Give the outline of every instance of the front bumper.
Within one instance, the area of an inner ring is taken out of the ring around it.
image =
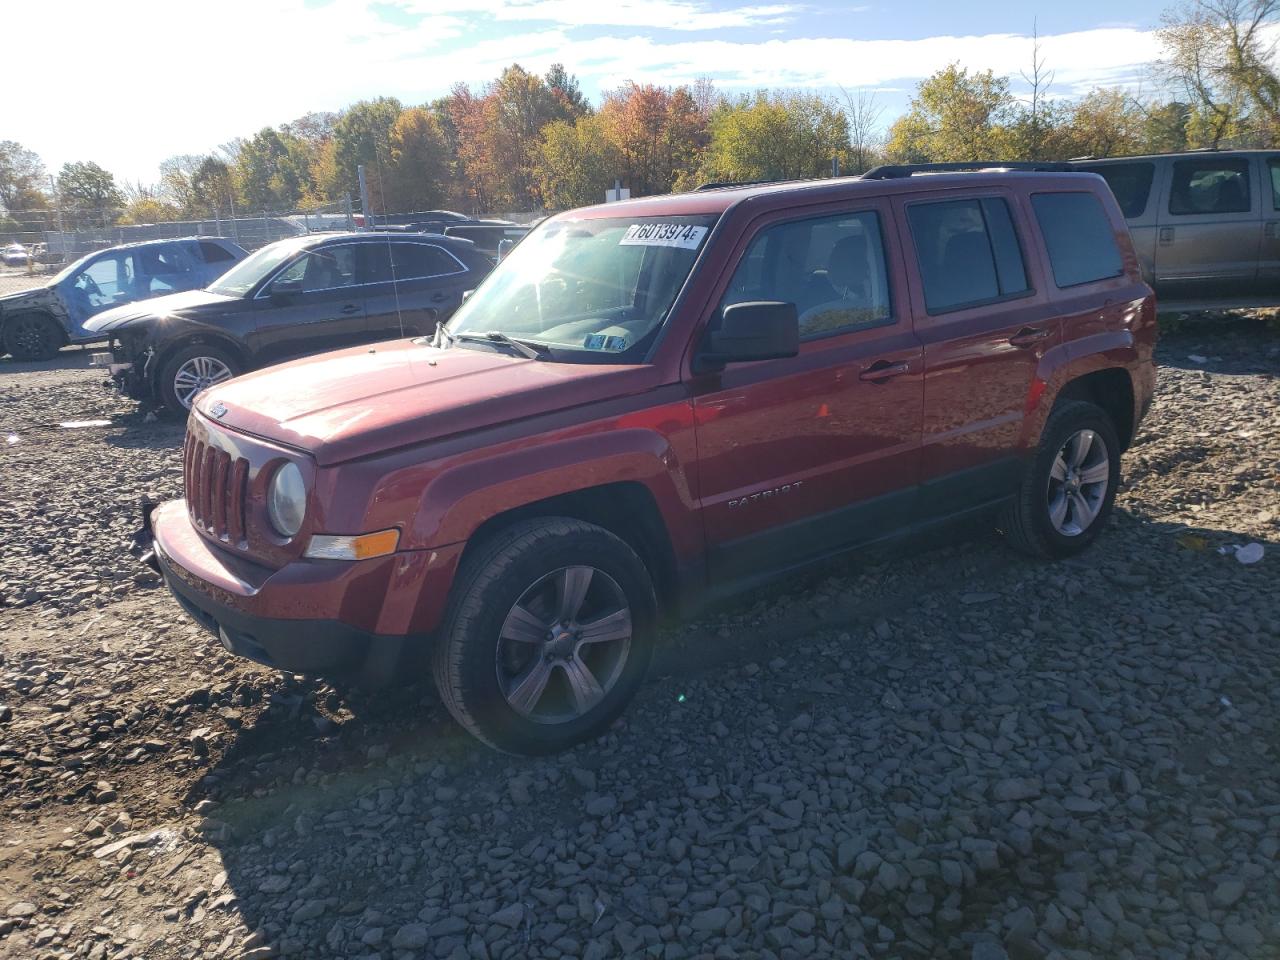
[[[461,547],[429,551],[408,551],[365,561],[294,561],[276,570],[262,567],[209,543],[192,525],[184,501],[178,500],[152,508],[144,505],[143,528],[135,539],[135,552],[161,574],[168,589],[191,617],[219,638],[223,646],[233,653],[289,672],[357,675],[366,683],[385,682],[394,671],[407,647],[420,647],[439,621]]]

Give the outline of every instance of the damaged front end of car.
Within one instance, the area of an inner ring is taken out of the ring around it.
[[[133,399],[141,401],[151,399],[152,395],[150,390],[156,355],[156,347],[151,341],[150,330],[145,327],[119,329],[114,332],[109,342],[109,351],[92,354],[90,361],[92,366],[105,368],[108,376],[104,384],[107,389],[117,391]]]

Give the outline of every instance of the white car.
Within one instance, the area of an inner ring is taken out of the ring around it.
[[[4,264],[12,266],[24,266],[28,264],[30,257],[29,253],[26,247],[19,243],[13,243],[0,250],[0,260],[3,260]]]

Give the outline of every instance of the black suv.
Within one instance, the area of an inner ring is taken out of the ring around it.
[[[157,400],[171,412],[184,413],[200,390],[244,372],[293,358],[355,344],[430,333],[461,304],[464,293],[476,286],[493,264],[471,241],[440,236],[345,233],[292,238],[268,245],[238,264],[206,289],[168,296],[102,313],[85,326],[112,342],[110,377],[119,388],[138,400]]]

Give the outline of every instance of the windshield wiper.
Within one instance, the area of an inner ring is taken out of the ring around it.
[[[532,341],[517,340],[500,331],[493,330],[482,334],[461,333],[457,334],[446,334],[454,341],[487,342],[501,343],[510,347],[529,359],[538,360],[550,355],[550,350],[546,345]]]
[[[456,337],[448,331],[444,323],[437,323],[435,335],[431,345],[437,348],[441,348],[444,344],[450,344],[455,341]]]

